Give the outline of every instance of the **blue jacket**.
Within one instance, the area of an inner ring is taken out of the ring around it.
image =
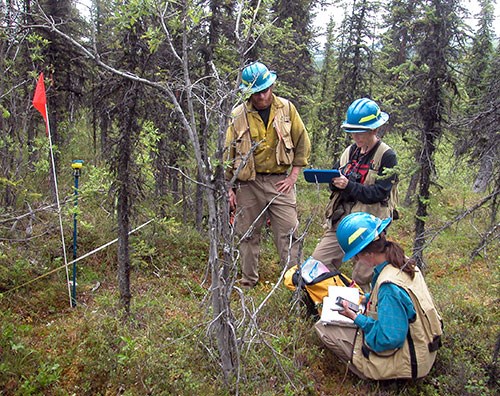
[[[409,323],[415,319],[416,313],[413,303],[406,291],[392,283],[387,283],[380,286],[378,296],[378,320],[370,318],[362,314],[357,315],[354,323],[361,328],[364,334],[366,343],[374,352],[382,352],[388,350],[402,347],[405,341],[409,327]],[[372,280],[372,288],[376,282],[379,275],[388,262],[384,262],[374,267],[374,274]],[[368,304],[370,303],[368,295]]]

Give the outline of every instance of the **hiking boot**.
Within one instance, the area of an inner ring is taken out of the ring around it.
[[[236,284],[240,286],[243,290],[249,290],[253,288],[257,285],[257,282],[254,283],[248,280],[244,279],[240,279],[236,281]]]

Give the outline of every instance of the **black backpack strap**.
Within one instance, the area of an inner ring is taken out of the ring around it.
[[[309,283],[305,283],[308,285],[313,285],[322,281],[329,278],[337,276],[341,279],[344,284],[345,285],[349,287],[351,284],[347,279],[340,271],[336,270],[328,272],[322,274],[318,276],[312,281]]]
[[[409,348],[410,358],[411,368],[412,378],[413,380],[417,379],[418,373],[418,365],[415,348],[413,340],[410,333],[410,329],[408,329],[407,338]]]
[[[345,286],[350,287],[354,284],[354,281],[350,282],[346,277],[345,275],[339,272],[338,276],[339,276],[340,280],[341,279]]]
[[[305,282],[301,274],[301,269],[299,266],[298,268],[292,276],[292,281],[294,285],[295,285],[297,289],[304,289],[305,287]]]
[[[327,272],[320,275],[315,278],[310,282],[306,283],[307,282],[303,282],[308,285],[313,285],[318,283],[333,276],[338,275],[336,272]]]

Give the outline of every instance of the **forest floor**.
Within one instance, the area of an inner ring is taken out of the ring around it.
[[[476,242],[470,237],[471,222],[464,221],[447,228],[434,238],[426,250],[426,280],[443,318],[445,332],[435,365],[428,376],[418,381],[364,381],[351,374],[321,343],[313,328],[314,322],[301,311],[291,307],[292,292],[279,282],[281,273],[271,235],[265,229],[260,260],[261,282],[252,290],[241,292],[235,288],[231,302],[240,349],[238,374],[230,385],[224,383],[217,355],[217,346],[211,334],[212,319],[207,272],[208,241],[207,236],[172,218],[151,225],[132,237],[131,314],[127,320],[117,308],[116,246],[113,245],[78,263],[77,307],[69,306],[64,270],[50,272],[61,265],[57,228],[42,238],[18,243],[0,242],[0,354],[0,395],[392,395],[497,395],[499,390],[498,365],[494,354],[500,332],[498,282],[500,273],[498,244],[494,244],[478,258],[468,258]],[[304,242],[304,258],[311,253],[322,232],[321,217],[328,195],[299,189],[299,210],[302,226],[310,216],[312,221]],[[113,239],[113,225],[87,219],[80,232],[81,253],[86,252]],[[413,230],[411,208],[402,208],[402,218],[390,226],[389,236],[411,251]],[[433,218],[438,219],[451,209],[449,205],[438,206]],[[347,263],[341,270],[350,276],[351,266]],[[433,220],[427,226],[438,228],[440,222]]]

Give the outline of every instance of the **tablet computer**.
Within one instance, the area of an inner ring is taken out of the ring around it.
[[[340,173],[338,169],[304,169],[303,173],[306,181],[313,183],[329,183],[332,178],[339,177]]]

